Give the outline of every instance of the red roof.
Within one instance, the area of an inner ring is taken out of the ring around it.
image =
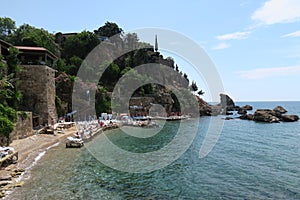
[[[46,52],[55,58],[57,57],[51,52],[45,48],[41,47],[37,47],[23,46],[13,46],[16,48],[22,51],[22,50],[25,51],[37,51]]]
[[[42,47],[37,47],[23,46],[16,46],[14,47],[20,50],[26,50],[41,51],[48,51],[48,50]]]

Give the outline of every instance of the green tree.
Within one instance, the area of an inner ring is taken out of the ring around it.
[[[14,32],[16,28],[15,24],[15,20],[14,22],[11,18],[5,17],[0,17],[0,38],[6,40],[6,38]]]
[[[179,68],[177,64],[176,63],[176,67],[175,68],[177,72],[179,72]]]
[[[64,46],[62,52],[62,57],[66,59],[68,64],[71,57],[76,56],[82,59],[86,59],[85,58],[100,42],[100,41],[97,36],[93,33],[88,31],[82,31],[82,32],[74,36],[68,37],[64,44]]]
[[[105,85],[113,86],[113,84],[117,82],[119,77],[120,70],[119,66],[113,63],[109,65],[106,69],[101,78],[101,79]]]
[[[198,90],[198,86],[197,86],[196,82],[193,81],[191,85],[191,87],[192,91],[196,92]]]
[[[104,25],[100,27],[96,30],[94,32],[98,35],[100,36],[111,37],[117,34],[121,34],[120,35],[123,33],[122,27],[121,29],[116,23],[110,22],[106,22],[105,25]]]
[[[43,29],[36,28],[27,24],[23,24],[18,28],[16,30],[11,36],[9,39],[10,42],[15,45],[32,46],[39,47],[43,47],[47,49],[58,56],[59,52],[57,45],[56,45],[54,36],[47,31]]]
[[[8,65],[6,65],[1,62],[0,63],[0,72],[1,70],[0,77],[0,134],[2,134],[8,138],[8,143],[9,141],[9,135],[13,129],[14,127],[14,121],[15,123],[17,117],[16,110],[13,108],[9,106],[15,95],[15,88],[12,82],[14,82],[12,80],[13,76],[11,74],[7,74],[8,69]],[[0,60],[2,60],[2,56],[0,54]],[[5,71],[5,73],[2,72]]]
[[[64,59],[59,58],[55,63],[54,62],[53,68],[59,72],[57,73],[66,72],[68,68],[67,67],[65,62]]]
[[[12,88],[11,96],[7,97],[6,101],[8,105],[15,109],[17,109],[22,97],[22,95],[21,93],[17,88],[20,83],[17,79],[17,73],[21,70],[17,56],[18,56],[19,52],[16,48],[12,47],[10,47],[9,50],[9,54],[7,57],[7,77],[11,80]]]
[[[139,39],[136,33],[127,33],[124,38],[124,40],[126,47],[130,49],[134,49],[137,48],[139,40]]]
[[[69,65],[67,66],[66,73],[70,75],[74,75],[73,76],[77,75],[78,70],[80,67],[82,63],[82,59],[81,58],[77,56],[72,56],[74,57],[71,57],[69,61]]]
[[[120,76],[122,76],[132,69],[131,67],[126,67],[126,68],[122,70],[120,74],[122,75]]]
[[[199,97],[200,96],[204,94],[206,93],[204,92],[203,92],[201,89],[198,93]]]

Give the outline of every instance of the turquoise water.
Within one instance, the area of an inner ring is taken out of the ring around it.
[[[300,199],[300,122],[271,124],[257,123],[252,121],[234,120],[225,121],[222,133],[216,145],[207,157],[199,160],[199,151],[206,133],[209,121],[209,117],[202,117],[200,121],[200,126],[191,146],[180,158],[165,168],[151,172],[139,174],[117,171],[102,164],[90,153],[86,147],[79,149],[65,149],[64,144],[51,148],[32,170],[30,177],[22,188],[18,188],[10,195],[8,199]],[[150,138],[134,138],[125,134],[120,130],[113,130],[105,133],[113,143],[125,149],[135,152],[150,152],[161,148],[174,138],[180,122],[167,122],[161,132]],[[250,104],[257,108],[273,108],[278,105],[282,105],[293,114],[300,115],[300,102],[255,102]],[[185,130],[194,125],[196,121],[190,120],[183,123]],[[96,144],[101,137],[95,137],[92,144]],[[221,115],[218,120],[223,120]],[[239,103],[240,106],[247,103]]]

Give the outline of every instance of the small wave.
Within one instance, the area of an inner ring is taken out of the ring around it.
[[[33,162],[27,167],[26,166],[25,172],[20,175],[16,180],[18,182],[22,180],[23,178],[28,179],[30,178],[30,169],[32,169],[38,162],[46,153],[49,150],[54,147],[58,146],[61,143],[59,142],[56,143],[48,147],[43,151],[38,154],[35,158]]]
[[[61,143],[59,142],[56,143],[46,148],[46,151],[50,149],[59,145]]]

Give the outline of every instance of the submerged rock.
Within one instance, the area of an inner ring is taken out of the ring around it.
[[[246,115],[247,113],[248,112],[244,109],[240,108],[238,111],[238,114],[242,115]]]
[[[242,107],[240,108],[247,111],[248,110],[253,110],[253,107],[250,105],[246,105]]]
[[[247,114],[249,115],[245,114],[243,116],[242,114],[239,118],[243,120],[253,120],[253,114]]]
[[[253,114],[248,114],[247,117],[248,120],[253,120],[254,116]]]

